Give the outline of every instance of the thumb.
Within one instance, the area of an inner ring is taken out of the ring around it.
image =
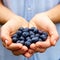
[[[1,38],[4,44],[5,42],[6,45],[10,45],[12,42],[11,35],[10,37],[9,30],[2,27],[1,30]]]

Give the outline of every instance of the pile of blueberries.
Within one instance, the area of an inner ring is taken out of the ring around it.
[[[20,27],[22,28],[19,28],[17,32],[12,36],[12,42],[15,43],[20,43],[28,47],[29,48],[32,43],[35,43],[39,41],[45,41],[47,39],[48,35],[48,33],[46,32],[44,32],[35,28],[35,27],[30,28],[26,28]]]

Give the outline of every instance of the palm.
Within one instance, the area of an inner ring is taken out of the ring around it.
[[[21,21],[19,20],[15,21],[17,20],[10,20],[5,24],[2,26],[1,31],[1,37],[4,45],[7,49],[11,50],[14,55],[19,55],[24,53],[29,49],[25,46],[22,46],[24,45],[17,43],[19,44],[12,43],[12,41],[11,36],[21,27],[28,27],[28,22],[23,19]],[[7,39],[7,43],[6,41]],[[20,18],[19,17],[19,19],[20,19]],[[23,52],[22,53],[22,51],[23,51]]]
[[[58,33],[57,33],[55,25],[53,24],[53,22],[49,19],[49,17],[43,14],[39,14],[35,16],[30,22],[29,27],[36,27],[37,29],[42,30],[48,32],[48,37],[47,40],[45,42],[37,42],[35,45],[35,46],[38,46],[40,49],[38,49],[41,52],[41,48],[42,48],[42,51],[45,51],[45,49],[53,45],[53,47],[58,39]],[[31,47],[32,49],[34,49]],[[36,50],[37,50],[37,49]]]

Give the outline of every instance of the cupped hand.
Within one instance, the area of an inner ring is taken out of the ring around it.
[[[1,38],[3,42],[3,44],[7,49],[11,50],[14,55],[18,55],[22,54],[27,57],[31,57],[34,53],[39,52],[44,52],[47,48],[55,45],[57,41],[59,36],[58,35],[56,28],[54,24],[49,18],[48,16],[42,13],[43,14],[38,14],[34,17],[33,18],[29,23],[25,21],[26,20],[21,17],[17,17],[19,18],[9,20],[7,23],[2,26],[1,31]],[[31,44],[29,49],[25,46],[21,45],[23,44],[17,43],[18,44],[12,43],[11,35],[12,36],[18,29],[19,28],[21,27],[27,27],[32,28],[30,27],[35,27],[40,30],[42,30],[48,32],[48,37],[46,41],[42,42],[38,42],[35,44]]]
[[[41,53],[45,51],[46,51],[46,49],[52,46],[55,46],[56,43],[59,37],[59,36],[56,29],[55,25],[45,13],[40,13],[42,14],[37,14],[37,15],[33,17],[29,24],[30,29],[31,27],[35,27],[39,30],[42,30],[48,33],[48,37],[47,37],[46,41],[42,42],[41,41],[34,44],[31,44],[30,46],[30,50],[28,50],[28,52],[26,52],[25,56],[27,56],[27,54],[30,56],[34,53],[36,52],[41,52]],[[27,53],[29,52],[31,53],[31,54]],[[33,52],[33,53],[32,53],[32,52]]]
[[[14,55],[18,55],[23,54],[29,49],[27,47],[22,45],[22,44],[19,43],[15,44],[17,43],[12,43],[12,41],[11,36],[21,27],[28,27],[28,22],[24,19],[21,17],[17,16],[16,18],[12,19],[11,19],[1,27],[1,39],[4,46],[9,50],[11,50]]]

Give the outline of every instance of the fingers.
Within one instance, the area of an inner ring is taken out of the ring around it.
[[[7,45],[10,45],[12,42],[9,32],[10,31],[6,28],[5,27],[4,25],[1,29],[1,38],[3,42]]]
[[[12,51],[13,54],[17,56],[22,54],[23,55],[28,58],[32,56],[35,51],[31,50],[33,49],[25,50],[22,48],[21,49],[14,51]]]
[[[13,43],[5,48],[9,49],[7,50],[12,50],[12,51],[16,50],[21,49],[23,45],[19,43],[15,44],[17,43]]]
[[[33,54],[35,51],[31,49],[30,49],[27,51],[31,54]]]
[[[32,54],[28,52],[27,51],[24,55],[25,57],[29,58],[34,54]]]
[[[49,48],[51,46],[50,41],[50,37],[48,37],[46,41],[42,42],[44,41],[36,42],[36,46],[42,48]]]
[[[56,27],[53,25],[51,28],[50,26],[49,33],[51,37],[51,45],[54,46],[55,46],[56,43],[59,38],[59,37]]]
[[[32,56],[35,52],[35,51],[29,48],[28,51],[23,55],[28,58]]]
[[[12,43],[12,44],[8,46],[4,43],[3,42],[3,46],[9,50],[13,50],[11,51],[17,50],[21,48],[22,48],[23,45],[19,43],[15,44],[16,43]]]
[[[36,52],[40,52],[41,53],[45,52],[47,48],[38,48],[37,47]]]
[[[46,49],[50,47],[51,46],[50,41],[50,37],[48,37],[46,41],[42,42],[43,41],[36,42],[35,44],[31,44],[30,47],[33,51],[29,53],[35,52],[39,52],[42,53],[46,51]]]
[[[36,46],[33,42],[30,46],[31,49],[34,50],[36,49]]]
[[[22,55],[29,49],[25,46],[21,47],[20,49],[12,51],[13,54],[18,56],[19,55],[23,54]]]
[[[28,49],[26,46],[24,46],[20,49],[25,52],[29,50]]]
[[[22,45],[23,44],[17,43],[18,44],[12,43],[11,45],[6,48],[13,51],[19,50],[19,49],[23,51],[21,52],[26,51],[29,49],[27,47]]]
[[[13,55],[19,56],[20,55],[22,54],[18,52],[20,51],[12,51]]]
[[[34,52],[32,49],[28,49],[30,50],[24,54],[25,57],[30,58],[34,53],[38,52],[42,53],[46,51],[47,48],[37,48]]]

